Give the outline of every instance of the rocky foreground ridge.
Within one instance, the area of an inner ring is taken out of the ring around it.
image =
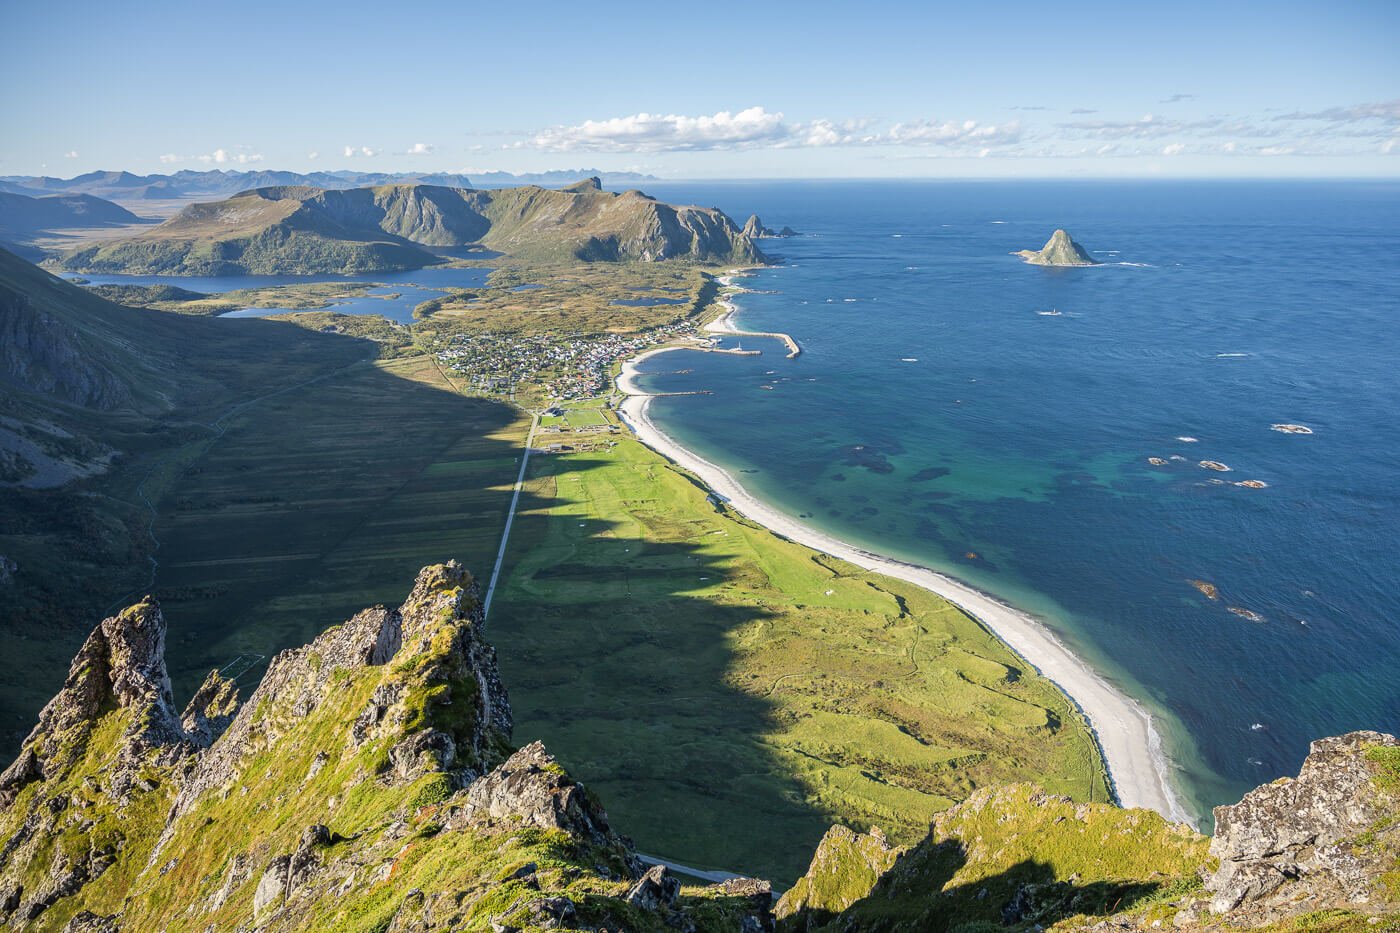
[[[808,870],[775,907],[768,882],[747,879],[688,887],[661,865],[645,870],[631,842],[612,827],[599,800],[536,743],[513,748],[511,707],[483,632],[476,586],[465,569],[452,562],[423,569],[402,607],[367,609],[304,647],[277,655],[258,687],[241,701],[233,684],[213,672],[183,710],[175,707],[164,662],[165,621],[149,598],[100,623],[79,652],[64,685],[0,780],[0,927],[18,930],[366,930],[799,931],[894,931],[1183,928],[1396,929],[1400,887],[1400,745],[1393,736],[1362,732],[1317,742],[1299,776],[1265,785],[1218,813],[1214,840],[1146,811],[1079,803],[1024,785],[982,791],[936,818],[924,842],[901,849],[879,835],[833,827]]]

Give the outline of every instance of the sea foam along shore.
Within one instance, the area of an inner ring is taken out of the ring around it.
[[[974,588],[929,569],[866,551],[801,523],[749,494],[729,472],[685,448],[657,427],[648,414],[651,398],[637,387],[638,363],[655,354],[687,349],[683,346],[651,349],[625,362],[616,384],[625,397],[619,412],[641,442],[696,475],[731,508],[783,537],[864,568],[920,586],[956,604],[979,621],[1043,675],[1058,685],[1083,712],[1100,745],[1115,793],[1121,806],[1150,808],[1175,821],[1194,822],[1168,780],[1169,767],[1159,735],[1146,708],[1120,691],[1065,647],[1050,630],[1030,616]],[[731,303],[718,329],[724,327],[735,309]]]

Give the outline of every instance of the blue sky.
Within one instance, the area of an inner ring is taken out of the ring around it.
[[[223,4],[6,0],[0,50],[0,174],[56,174],[120,168],[142,173],[219,167],[409,171],[531,171],[582,166],[645,171],[665,177],[1396,176],[1400,164],[1400,2],[1023,3],[749,2],[571,4],[234,0]]]

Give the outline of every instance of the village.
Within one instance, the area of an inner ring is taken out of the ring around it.
[[[435,353],[439,364],[465,377],[472,392],[515,399],[517,391],[541,392],[544,398],[565,401],[595,397],[609,390],[613,365],[649,347],[671,340],[696,337],[696,325],[690,321],[682,321],[631,334],[560,335],[556,334],[456,334],[449,338],[448,345]]]

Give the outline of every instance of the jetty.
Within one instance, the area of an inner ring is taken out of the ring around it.
[[[778,332],[767,332],[733,331],[734,336],[747,336],[772,338],[782,340],[787,348],[786,358],[791,359],[797,357],[801,352],[800,346],[789,334]]]

